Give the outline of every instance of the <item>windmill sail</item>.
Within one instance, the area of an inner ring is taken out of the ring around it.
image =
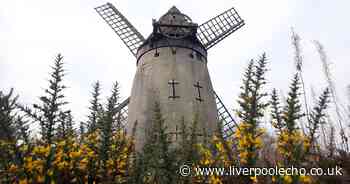
[[[114,31],[121,39],[124,43],[129,49],[136,58],[137,48],[138,50],[139,46],[146,40],[144,38],[128,20],[110,3],[107,3],[103,5],[95,8],[95,9],[98,13]]]
[[[217,106],[217,117],[218,121],[222,123],[223,134],[224,138],[231,136],[234,132],[235,127],[237,127],[238,126],[236,122],[228,111],[227,109],[215,91],[214,90],[216,104]]]
[[[122,128],[126,127],[128,110],[128,105],[130,101],[130,97],[128,98],[121,103],[115,110],[116,110],[117,113],[118,111],[118,117],[117,115],[118,120],[120,123],[122,127]]]
[[[215,17],[211,19],[199,26],[197,32],[197,36],[198,38],[208,51],[208,49],[209,49],[222,40],[240,28],[245,24],[234,8],[232,8]]]

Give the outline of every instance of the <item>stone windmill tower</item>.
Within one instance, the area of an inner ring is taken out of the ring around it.
[[[186,15],[182,13],[174,6],[165,14],[157,20],[153,20],[153,31],[146,40],[112,4],[108,3],[96,8],[95,9],[106,22],[113,29],[136,58],[137,70],[134,79],[130,97],[123,102],[118,109],[124,118],[129,133],[137,120],[136,145],[137,150],[144,144],[145,129],[149,128],[153,113],[155,102],[159,103],[169,131],[176,135],[180,129],[181,119],[184,118],[186,122],[191,122],[196,114],[198,118],[198,126],[199,132],[203,130],[210,134],[216,130],[218,122],[222,122],[224,135],[230,135],[234,130],[235,122],[220,99],[214,91],[211,82],[207,66],[207,50],[243,26],[244,22],[237,13],[234,8],[230,9],[200,25],[193,23],[191,19]]]

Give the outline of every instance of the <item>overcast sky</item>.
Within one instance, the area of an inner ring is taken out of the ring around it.
[[[145,1],[127,0],[111,1],[146,38],[152,32],[152,18],[158,18],[174,5],[181,11],[191,17],[194,22],[200,24],[229,8],[234,6],[246,23],[245,26],[208,51],[208,66],[214,88],[230,109],[237,108],[236,102],[241,82],[241,78],[248,61],[264,52],[268,54],[270,70],[267,77],[269,82],[268,91],[271,86],[280,89],[286,93],[292,76],[295,71],[293,64],[293,52],[290,40],[292,26],[301,37],[304,60],[304,74],[307,89],[313,86],[318,93],[326,86],[324,80],[318,55],[311,40],[318,40],[323,44],[332,63],[331,68],[340,96],[344,95],[345,86],[349,84],[350,52],[350,27],[349,23],[350,13],[350,1],[344,0],[224,0],[213,1],[193,0],[149,0]],[[103,96],[107,96],[114,81],[118,80],[121,85],[123,99],[129,96],[135,69],[135,59],[119,38],[98,15],[93,8],[107,2],[103,0],[0,0],[0,90],[7,90],[13,86],[20,97],[20,101],[26,104],[30,104],[37,101],[37,97],[43,94],[43,89],[48,86],[47,81],[53,60],[57,53],[63,53],[67,75],[64,81],[69,87],[66,91],[70,107],[79,121],[87,114],[88,101],[90,97],[91,85],[97,80],[101,80],[103,91]]]

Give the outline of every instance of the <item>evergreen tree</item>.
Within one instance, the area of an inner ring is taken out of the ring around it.
[[[242,91],[239,96],[239,100],[238,102],[240,106],[241,109],[237,112],[239,117],[243,121],[249,121],[250,115],[249,117],[250,105],[249,100],[251,97],[252,80],[254,73],[254,62],[252,59],[249,63],[247,68],[244,74],[243,82],[243,86],[239,87]]]
[[[14,96],[13,93],[13,89],[10,89],[9,93],[7,94],[6,94],[1,91],[0,92],[0,140],[8,142],[15,144],[18,144],[19,141],[29,144],[29,128],[26,121],[17,113],[18,109],[17,108],[17,104],[18,96]]]
[[[261,102],[263,97],[267,96],[267,94],[262,92],[262,88],[266,83],[265,74],[267,70],[266,68],[267,60],[265,52],[258,60],[256,65],[254,65],[254,59],[250,62],[244,76],[242,90],[239,97],[239,104],[241,109],[238,113],[239,118],[246,122],[250,122],[252,125],[256,125],[259,118],[263,117],[263,111],[267,106],[269,104]]]
[[[63,67],[64,62],[63,61],[63,56],[60,54],[58,54],[55,59],[54,64],[52,68],[52,72],[50,74],[49,84],[49,88],[45,89],[45,95],[40,97],[40,104],[33,104],[34,110],[27,107],[19,106],[29,117],[33,119],[34,122],[39,122],[41,129],[41,134],[42,138],[46,143],[51,144],[53,141],[57,133],[57,127],[60,122],[60,114],[67,114],[71,111],[64,111],[62,107],[68,103],[64,100],[65,96],[64,96],[63,92],[66,86],[62,84],[64,75],[65,75],[65,71]]]
[[[176,178],[175,157],[174,152],[171,148],[170,137],[167,131],[167,128],[162,117],[160,107],[158,103],[155,103],[154,114],[152,122],[150,122],[152,128],[146,131],[146,141],[143,147],[143,149],[139,157],[138,161],[140,176],[138,176],[138,182],[144,183],[161,184],[165,184],[176,183],[175,176]]]
[[[77,133],[79,136],[80,143],[81,143],[85,140],[84,139],[86,132],[86,126],[84,122],[80,122],[79,127],[79,129]]]
[[[15,122],[16,120],[16,115],[15,111],[16,107],[16,102],[18,98],[17,96],[13,98],[13,89],[11,89],[9,93],[5,95],[1,90],[0,93],[0,140],[8,141],[11,142],[15,142],[16,134],[15,136],[16,128]]]
[[[271,113],[273,122],[272,123],[273,127],[274,127],[280,131],[282,131],[284,124],[282,120],[281,114],[282,114],[281,110],[279,97],[278,97],[276,89],[273,89],[271,96],[271,100],[270,102],[272,110],[272,112]]]
[[[24,120],[23,116],[17,115],[15,123],[17,137],[17,141],[20,140],[22,140],[26,145],[30,145],[30,133],[29,128],[28,121]]]
[[[317,132],[320,127],[320,125],[325,124],[325,118],[326,116],[325,111],[327,108],[329,102],[330,92],[328,88],[326,88],[323,92],[318,101],[316,105],[313,109],[313,110],[310,114],[310,125],[308,128],[310,143],[313,146],[318,137],[316,136]]]
[[[89,106],[90,113],[88,116],[88,120],[86,124],[87,128],[87,132],[88,134],[93,132],[97,129],[98,119],[101,114],[101,110],[102,108],[100,102],[100,83],[98,80],[93,86],[93,90],[91,94],[92,94],[92,98],[90,101],[90,108]]]
[[[0,93],[0,140],[8,141],[11,142],[15,143],[19,140],[21,140],[28,144],[29,140],[29,128],[26,121],[17,112],[17,104],[18,96],[14,96],[13,93],[13,89],[10,89],[9,94],[4,94],[1,90]]]
[[[247,147],[242,147],[238,149],[244,150],[243,155],[241,152],[241,155],[247,156],[246,161],[245,165],[249,167],[253,167],[255,165],[258,158],[257,154],[258,148],[253,142],[249,143],[251,141],[248,139],[259,139],[262,133],[259,127],[260,120],[264,115],[264,111],[268,104],[263,102],[263,98],[268,95],[262,91],[263,87],[266,83],[265,74],[267,70],[266,68],[267,60],[265,52],[259,59],[255,65],[253,60],[249,63],[244,76],[242,90],[240,94],[238,102],[240,106],[240,110],[238,112],[238,117],[243,121],[240,125],[237,135],[241,135],[245,136],[248,135],[252,138],[247,138]]]
[[[300,97],[300,86],[299,75],[295,74],[290,86],[290,90],[287,97],[285,106],[282,108],[280,108],[279,103],[279,99],[277,95],[275,89],[272,93],[272,97],[271,101],[272,107],[272,126],[278,129],[277,136],[277,151],[282,158],[277,164],[279,164],[285,167],[300,167],[306,163],[307,154],[310,144],[310,142],[306,135],[303,134],[297,124],[297,122],[305,115],[302,111],[301,103],[299,99]],[[310,180],[309,176],[304,176],[295,175],[291,176],[274,176],[273,178],[278,182],[282,182],[299,183],[306,178]]]
[[[176,162],[176,168],[180,168],[183,165],[191,166],[195,165],[199,165],[199,162],[201,157],[199,152],[198,151],[198,144],[202,143],[202,146],[207,146],[207,141],[204,139],[207,139],[206,135],[207,136],[205,131],[203,131],[203,140],[198,140],[200,133],[199,135],[198,126],[198,115],[197,112],[194,116],[192,123],[191,121],[191,126],[186,126],[187,122],[186,124],[185,120],[183,116],[181,120],[180,135],[180,140],[176,148],[176,153],[175,151],[177,161]],[[174,171],[177,177],[178,183],[187,184],[192,183],[193,179],[190,177],[184,177],[179,174],[179,173]]]
[[[113,128],[113,124],[115,123],[117,113],[116,109],[119,104],[119,98],[120,100],[119,91],[119,86],[118,82],[115,82],[112,89],[112,93],[110,97],[107,100],[106,108],[102,111],[103,114],[101,119],[98,121],[98,125],[100,129],[100,139],[101,139],[99,151],[99,155],[102,162],[102,166],[104,175],[106,175],[107,170],[106,165],[107,167],[107,161],[109,158],[110,147],[114,130]]]
[[[285,166],[299,166],[301,162],[301,159],[305,156],[302,149],[302,143],[298,142],[302,139],[300,133],[300,129],[297,124],[298,120],[305,115],[302,111],[302,107],[299,98],[300,94],[299,89],[300,91],[300,83],[299,79],[298,74],[295,74],[291,84],[289,93],[286,101],[286,105],[283,110],[282,114],[282,118],[284,122],[283,132],[280,134],[283,139],[285,135],[286,139],[282,146],[286,147],[286,150],[290,151],[290,154],[285,154],[287,155],[284,161]]]
[[[9,169],[13,163],[19,165],[23,163],[23,155],[19,148],[23,145],[29,145],[29,134],[28,127],[26,124],[27,122],[23,120],[21,116],[17,114],[17,109],[16,105],[18,97],[13,95],[13,88],[6,94],[0,91],[0,171],[0,183],[12,183],[12,179],[5,171]]]
[[[57,134],[57,138],[60,140],[64,140],[72,138],[74,135],[75,134],[73,126],[73,118],[70,111],[65,111],[67,112],[60,112],[59,115],[58,121]]]
[[[304,114],[301,109],[301,104],[299,98],[300,92],[299,94],[300,84],[298,74],[296,74],[293,79],[290,89],[290,92],[288,93],[287,102],[286,106],[284,108],[282,118],[284,121],[286,128],[286,130],[290,133],[291,133],[295,130],[300,128],[297,127],[297,122],[300,118],[304,116]]]
[[[263,93],[263,88],[266,83],[265,75],[267,71],[266,64],[267,66],[267,60],[266,55],[264,52],[255,64],[255,60],[251,60],[245,72],[243,80],[243,84],[241,87],[242,92],[240,93],[238,101],[240,108],[237,112],[238,116],[241,120],[237,129],[234,135],[237,142],[237,150],[239,155],[238,157],[240,161],[239,164],[245,167],[253,167],[257,166],[257,162],[259,158],[259,151],[262,147],[262,135],[264,134],[264,130],[260,126],[260,120],[264,115],[264,111],[269,104],[265,102],[263,98],[268,95],[264,92]],[[243,183],[251,183],[255,182],[256,178],[254,177],[242,177]]]

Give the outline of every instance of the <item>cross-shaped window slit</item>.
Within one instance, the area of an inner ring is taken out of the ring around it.
[[[200,84],[198,80],[196,84],[194,84],[195,89],[196,88],[197,88],[198,96],[197,95],[196,100],[200,101],[201,103],[203,100],[201,96],[201,92],[200,89],[204,87],[200,86]]]
[[[175,79],[173,79],[168,82],[168,83],[170,87],[170,92],[171,96],[170,94],[169,98],[175,100],[175,98],[179,98],[181,97],[176,95],[176,89],[175,91],[176,86],[175,85],[179,84],[179,82],[174,80]]]

